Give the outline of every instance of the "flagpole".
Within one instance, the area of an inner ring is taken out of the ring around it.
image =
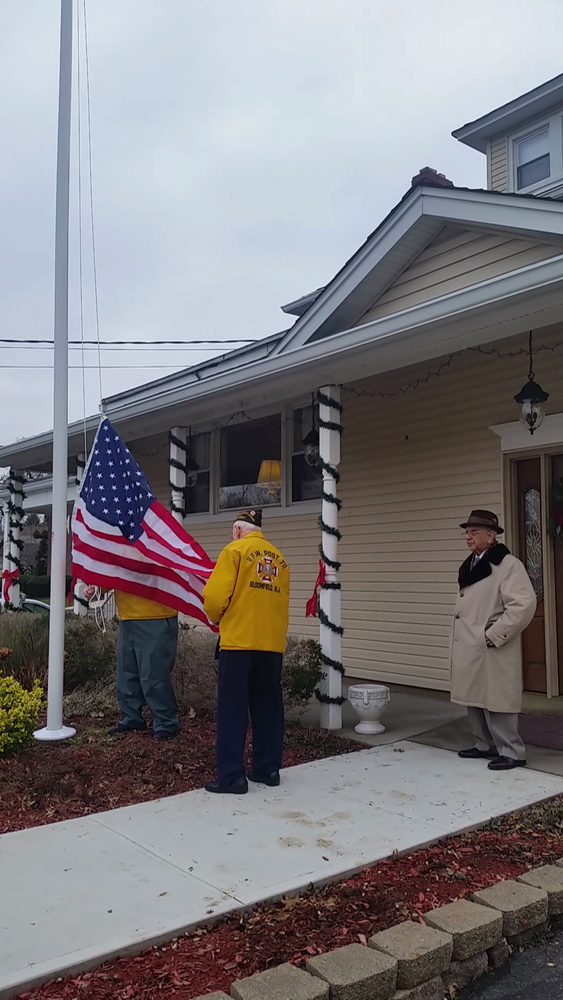
[[[33,734],[37,740],[60,740],[76,735],[73,728],[63,726],[62,710],[63,700],[65,606],[66,596],[66,552],[68,457],[68,280],[69,258],[69,209],[72,71],[73,0],[61,0],[59,97],[56,189],[54,332],[54,400],[51,563],[47,726]]]

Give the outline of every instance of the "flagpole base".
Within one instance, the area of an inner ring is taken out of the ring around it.
[[[34,738],[39,741],[58,741],[70,738],[76,735],[76,730],[71,727],[63,726],[59,729],[49,729],[46,727],[36,731],[33,734]]]

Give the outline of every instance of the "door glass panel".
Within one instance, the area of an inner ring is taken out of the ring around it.
[[[531,580],[538,602],[543,601],[543,571],[541,525],[541,500],[539,490],[530,488],[525,494],[524,499],[525,552],[525,560],[526,568]]]

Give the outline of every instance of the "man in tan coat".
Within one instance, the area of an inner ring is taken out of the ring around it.
[[[536,607],[536,597],[525,567],[496,537],[504,532],[493,513],[486,510],[473,510],[466,524],[462,524],[471,554],[461,567],[459,573],[459,591],[451,637],[451,702],[467,706],[471,728],[476,740],[475,746],[458,754],[465,759],[488,759],[491,771],[508,770],[526,764],[524,745],[518,733],[518,717],[522,704],[522,664],[520,635],[532,620]]]

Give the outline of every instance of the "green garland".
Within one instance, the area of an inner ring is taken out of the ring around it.
[[[332,632],[341,636],[344,632],[343,628],[333,623],[319,605],[317,612],[319,621]],[[342,404],[319,391],[316,395],[317,402],[337,411],[340,415],[343,410]],[[323,694],[318,687],[314,693],[318,701],[324,704],[333,704],[342,705],[347,700],[343,696],[335,697]],[[331,658],[322,651],[321,656],[323,666],[338,671],[343,677],[344,669],[342,662]],[[318,521],[321,531],[336,538],[339,542],[342,536],[340,531],[325,522],[321,515]],[[319,551],[323,563],[337,573],[342,563],[336,560],[331,560],[325,553],[321,539]],[[340,474],[336,467],[326,462],[319,456],[319,465],[338,483],[340,479]],[[340,422],[326,421],[319,417],[319,427],[337,432],[341,436],[343,432],[343,428]],[[334,505],[339,512],[342,507],[342,501],[337,497],[326,492],[323,485],[322,499]],[[342,585],[338,582],[325,582],[320,585],[322,590],[340,590]]]
[[[563,477],[553,487],[551,495],[551,502],[547,529],[549,536],[553,538],[558,544],[563,544]]]
[[[24,543],[21,539],[14,536],[14,529],[19,529],[24,514],[23,503],[25,497],[24,486],[25,480],[23,476],[16,475],[11,468],[6,485],[10,493],[10,498],[7,503],[8,519],[8,551],[6,555],[6,560],[13,564],[13,568],[17,568],[22,575],[23,569],[20,556],[24,549]],[[3,605],[5,610],[19,610],[11,601],[4,601]],[[12,552],[13,546],[19,554]]]

